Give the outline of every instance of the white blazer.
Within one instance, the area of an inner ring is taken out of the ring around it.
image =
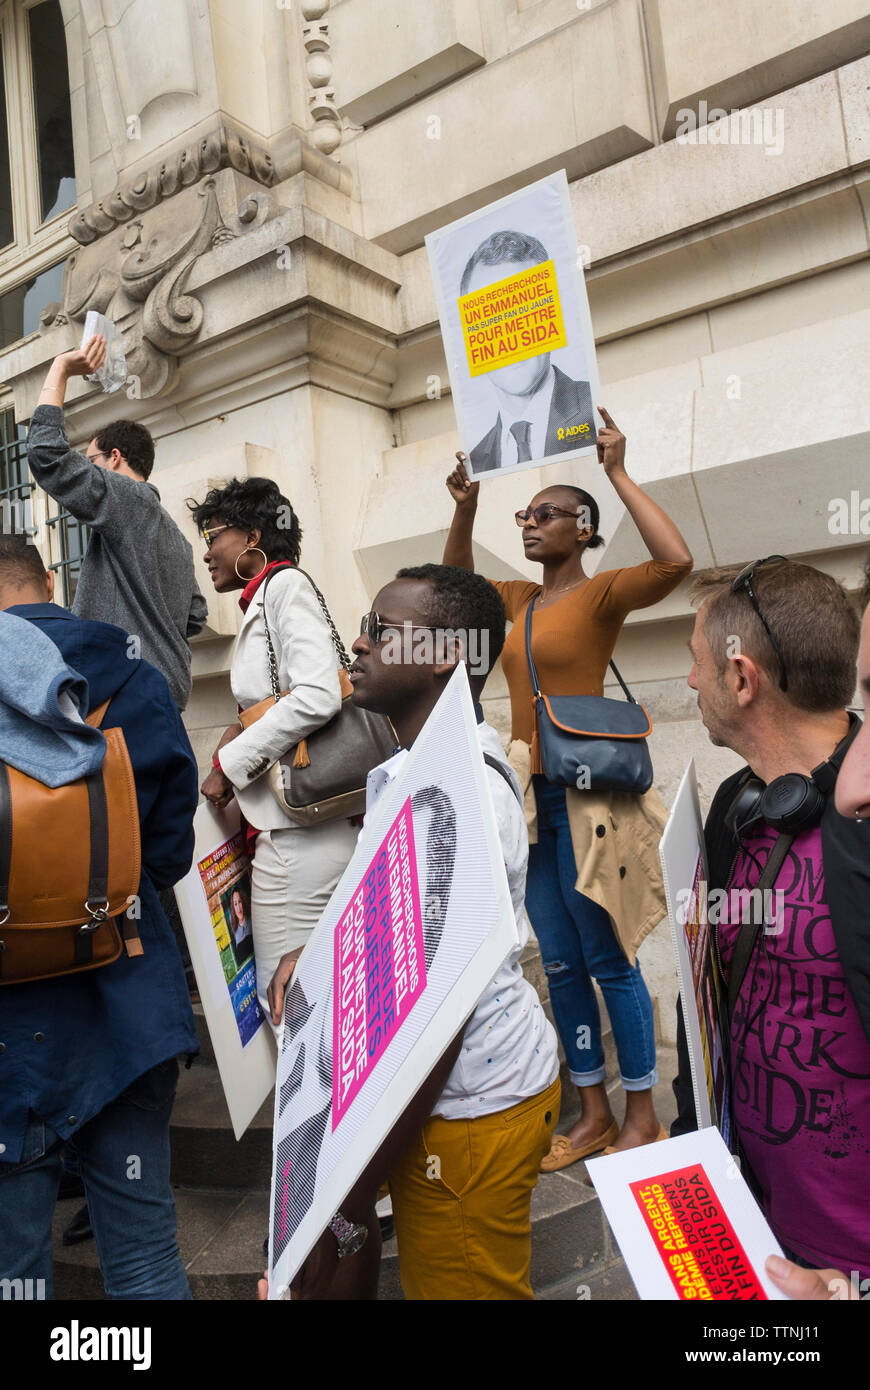
[[[231,668],[231,690],[242,711],[272,694],[263,612],[265,592],[266,614],[277,660],[280,690],[292,690],[255,723],[220,750],[220,767],[234,785],[240,809],[250,824],[260,830],[284,829],[295,825],[279,807],[263,773],[292,746],[331,719],[341,707],[337,654],[312,583],[294,568],[277,571],[268,583],[259,588],[244,616],[233,653]]]

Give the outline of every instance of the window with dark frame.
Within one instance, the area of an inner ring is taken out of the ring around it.
[[[52,536],[51,551],[60,557],[49,565],[48,569],[55,573],[60,585],[60,594],[56,593],[55,600],[70,608],[74,599],[83,559],[87,549],[90,532],[88,527],[73,517],[50,498],[50,510],[46,523]]]
[[[31,501],[35,486],[29,474],[26,449],[26,429],[15,421],[13,409],[0,409],[0,531],[24,533],[31,538],[35,535]],[[55,573],[57,582],[55,601],[70,608],[74,599],[82,561],[89,541],[90,529],[62,509],[52,499],[48,499],[50,509],[47,519],[51,552],[59,557],[46,567]]]

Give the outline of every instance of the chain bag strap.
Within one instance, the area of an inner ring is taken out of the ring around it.
[[[267,774],[271,791],[285,815],[300,826],[361,814],[364,810],[367,773],[391,755],[396,746],[396,736],[388,718],[353,706],[347,672],[351,663],[323,596],[309,574],[299,570],[314,589],[338,659],[340,682],[343,686],[341,708],[333,718],[300,741],[273,765]],[[270,684],[274,701],[281,699],[278,663],[266,614],[264,593],[263,614],[268,653]],[[256,707],[258,718],[265,712],[268,700]],[[276,570],[263,582],[265,588]]]

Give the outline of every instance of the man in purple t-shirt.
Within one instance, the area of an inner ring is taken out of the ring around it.
[[[730,1063],[734,1128],[769,1222],[792,1261],[771,1260],[767,1272],[792,1297],[845,1297],[870,1286],[870,1223],[865,1198],[870,1142],[870,827],[846,822],[833,804],[839,766],[859,727],[845,710],[853,695],[859,632],[857,618],[841,585],[813,568],[772,556],[742,570],[716,570],[698,578],[692,595],[701,603],[690,645],[694,663],[688,679],[713,744],[733,748],[749,767],[725,784],[714,802],[706,828],[711,881],[726,887],[714,927],[724,982],[731,987]],[[752,896],[772,855],[766,891]]]

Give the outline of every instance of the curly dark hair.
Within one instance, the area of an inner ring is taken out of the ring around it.
[[[107,456],[116,448],[129,467],[146,480],[150,477],[154,464],[155,452],[153,438],[145,426],[133,420],[118,419],[102,427],[93,437],[100,452]]]
[[[300,556],[302,532],[298,517],[288,500],[271,479],[256,477],[243,479],[235,478],[222,487],[211,488],[201,503],[189,499],[187,504],[200,533],[214,518],[245,531],[258,529],[261,533],[260,547],[270,561],[287,559],[298,565]]]
[[[861,597],[863,609],[870,606],[870,557],[868,557],[864,571],[864,583]]]
[[[398,571],[396,578],[425,581],[431,585],[431,596],[427,605],[427,617],[435,628],[466,632],[487,633],[487,640],[482,649],[487,655],[486,667],[480,681],[480,685],[498,660],[505,642],[506,616],[502,599],[492,584],[481,575],[458,567],[431,563],[415,567],[407,567]]]

